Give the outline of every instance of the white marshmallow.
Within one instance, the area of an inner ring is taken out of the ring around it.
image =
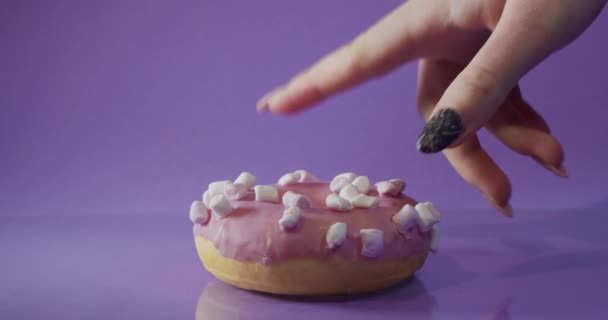
[[[203,203],[204,203],[206,207],[209,207],[209,202],[212,196],[212,193],[208,190],[204,192],[202,196]]]
[[[226,197],[222,194],[213,196],[210,200],[210,205],[209,207],[212,211],[215,217],[219,219],[222,219],[226,217],[234,211],[234,209]]]
[[[356,187],[351,184],[347,185],[340,191],[339,196],[348,200],[352,202],[354,198],[361,194],[359,192],[356,188]]]
[[[282,203],[287,207],[294,207],[303,208],[301,209],[309,208],[311,205],[311,200],[307,197],[301,194],[296,193],[291,191],[287,191],[283,196],[282,199]]]
[[[406,185],[405,181],[401,179],[390,179],[389,182],[393,183],[397,188],[399,190],[398,193],[400,193],[405,189]]]
[[[242,172],[236,179],[233,184],[241,184],[245,185],[246,189],[248,189],[252,188],[255,184],[256,180],[256,176],[248,172]]]
[[[329,249],[334,249],[342,245],[346,239],[347,231],[347,224],[342,222],[338,222],[331,225],[328,230],[326,234],[326,242]]]
[[[225,186],[226,185],[232,183],[230,180],[222,180],[224,181],[219,181],[213,182],[208,185],[208,191],[210,192],[211,196],[214,196],[219,194],[223,194]]]
[[[238,183],[231,183],[225,185],[223,194],[230,200],[239,200],[246,196],[247,192],[247,188],[244,184]]]
[[[255,200],[257,201],[270,202],[277,203],[279,202],[279,198],[278,191],[275,187],[271,186],[263,185],[258,185],[254,187],[255,196]]]
[[[388,181],[382,181],[375,184],[377,191],[380,195],[395,195],[397,190],[396,186],[392,183]]]
[[[380,256],[383,252],[384,246],[383,244],[384,240],[384,233],[382,230],[374,229],[361,229],[360,231],[361,241],[362,239],[361,255],[366,257],[373,258]]]
[[[342,177],[346,178],[349,182],[349,183],[353,181],[356,177],[357,179],[357,174],[350,172],[346,173],[342,173],[336,176],[336,178]]]
[[[440,219],[440,212],[436,208],[431,202],[425,202],[423,203],[418,203],[415,207],[416,211],[418,211],[418,223],[422,231],[425,232],[429,231],[435,224],[439,223]]]
[[[344,187],[354,181],[357,177],[358,176],[354,173],[351,172],[347,173],[343,173],[338,175],[333,178],[330,184],[330,190],[335,193],[339,193],[343,187]]]
[[[299,182],[317,182],[321,180],[315,176],[311,173],[305,170],[303,170],[299,169],[301,170],[297,170],[293,173],[301,175],[298,181]]]
[[[417,223],[418,219],[418,213],[414,207],[408,204],[406,204],[403,208],[392,217],[392,222],[398,225],[401,231],[407,231]]]
[[[295,173],[288,173],[282,176],[278,181],[278,185],[280,185],[282,186],[294,184],[298,182],[300,178],[300,175],[301,174],[293,172]]]
[[[204,224],[208,221],[209,217],[209,214],[207,208],[202,201],[197,200],[192,203],[190,208],[189,217],[192,222],[196,224]]]
[[[374,197],[363,194],[358,194],[351,202],[353,206],[353,207],[362,208],[368,208],[377,207],[379,203],[379,199],[378,197]]]
[[[347,211],[352,210],[352,204],[347,200],[333,193],[332,193],[327,196],[326,201],[326,207],[333,210],[340,211]]]
[[[300,220],[301,214],[300,208],[296,207],[289,207],[283,212],[283,216],[279,219],[279,224],[282,230],[286,230],[295,228]]]
[[[386,196],[396,196],[400,194],[402,192],[405,185],[401,180],[393,179],[395,180],[387,181],[383,181],[376,183],[376,187],[379,194]]]
[[[439,226],[437,225],[435,225],[431,228],[430,233],[430,250],[433,252],[437,252],[438,250],[440,235],[439,230]]]
[[[330,186],[330,191],[334,193],[339,193],[346,185],[350,184],[350,181],[345,177],[336,177],[331,181]]]
[[[360,193],[365,194],[369,191],[370,187],[370,182],[368,177],[366,176],[359,176],[352,181],[352,185],[354,185]]]

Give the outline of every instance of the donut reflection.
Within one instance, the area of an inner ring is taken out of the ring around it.
[[[287,297],[253,292],[242,290],[224,283],[216,279],[212,280],[203,291],[197,304],[196,315],[196,320],[269,319],[280,318],[291,319],[313,319],[320,314],[324,316],[340,317],[346,315],[358,317],[366,315],[370,318],[391,317],[412,319],[433,319],[432,313],[436,303],[435,298],[429,294],[421,281],[415,277],[400,285],[377,293],[353,296],[311,297]]]

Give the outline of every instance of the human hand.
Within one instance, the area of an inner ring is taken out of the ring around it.
[[[409,0],[346,45],[326,56],[282,86],[261,98],[257,105],[258,110],[279,113],[293,113],[307,108],[335,94],[387,73],[414,59],[420,59],[417,100],[419,113],[427,122],[417,142],[418,151],[425,153],[434,153],[442,151],[454,168],[464,179],[475,187],[504,215],[513,216],[509,203],[511,188],[509,179],[480,145],[476,132],[484,127],[513,151],[529,156],[560,177],[567,177],[567,172],[563,165],[564,153],[560,143],[552,135],[544,120],[522,97],[517,83],[525,74],[554,52],[567,45],[580,35],[592,22],[604,7],[606,0]]]

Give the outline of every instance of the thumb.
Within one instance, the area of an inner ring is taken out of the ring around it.
[[[530,22],[526,23],[527,18],[513,14],[506,7],[502,18],[486,42],[460,74],[454,79],[430,114],[426,115],[427,122],[420,135],[417,142],[417,149],[423,153],[436,153],[448,148],[457,146],[477,132],[494,114],[523,75],[553,51],[554,46],[551,40],[551,31],[541,28],[529,28]]]

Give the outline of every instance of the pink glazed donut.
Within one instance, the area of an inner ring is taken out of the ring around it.
[[[255,185],[256,177],[244,171],[235,181],[220,181],[211,183],[203,198],[192,203],[190,214],[197,251],[206,269],[220,280],[243,289],[286,295],[322,295],[351,294],[371,292],[392,286],[410,277],[422,267],[430,251],[435,251],[438,243],[440,214],[431,202],[419,203],[402,193],[406,183],[397,179],[379,182],[372,186],[367,177],[349,173],[337,175],[330,183],[321,181],[303,169],[282,176],[274,185]]]

